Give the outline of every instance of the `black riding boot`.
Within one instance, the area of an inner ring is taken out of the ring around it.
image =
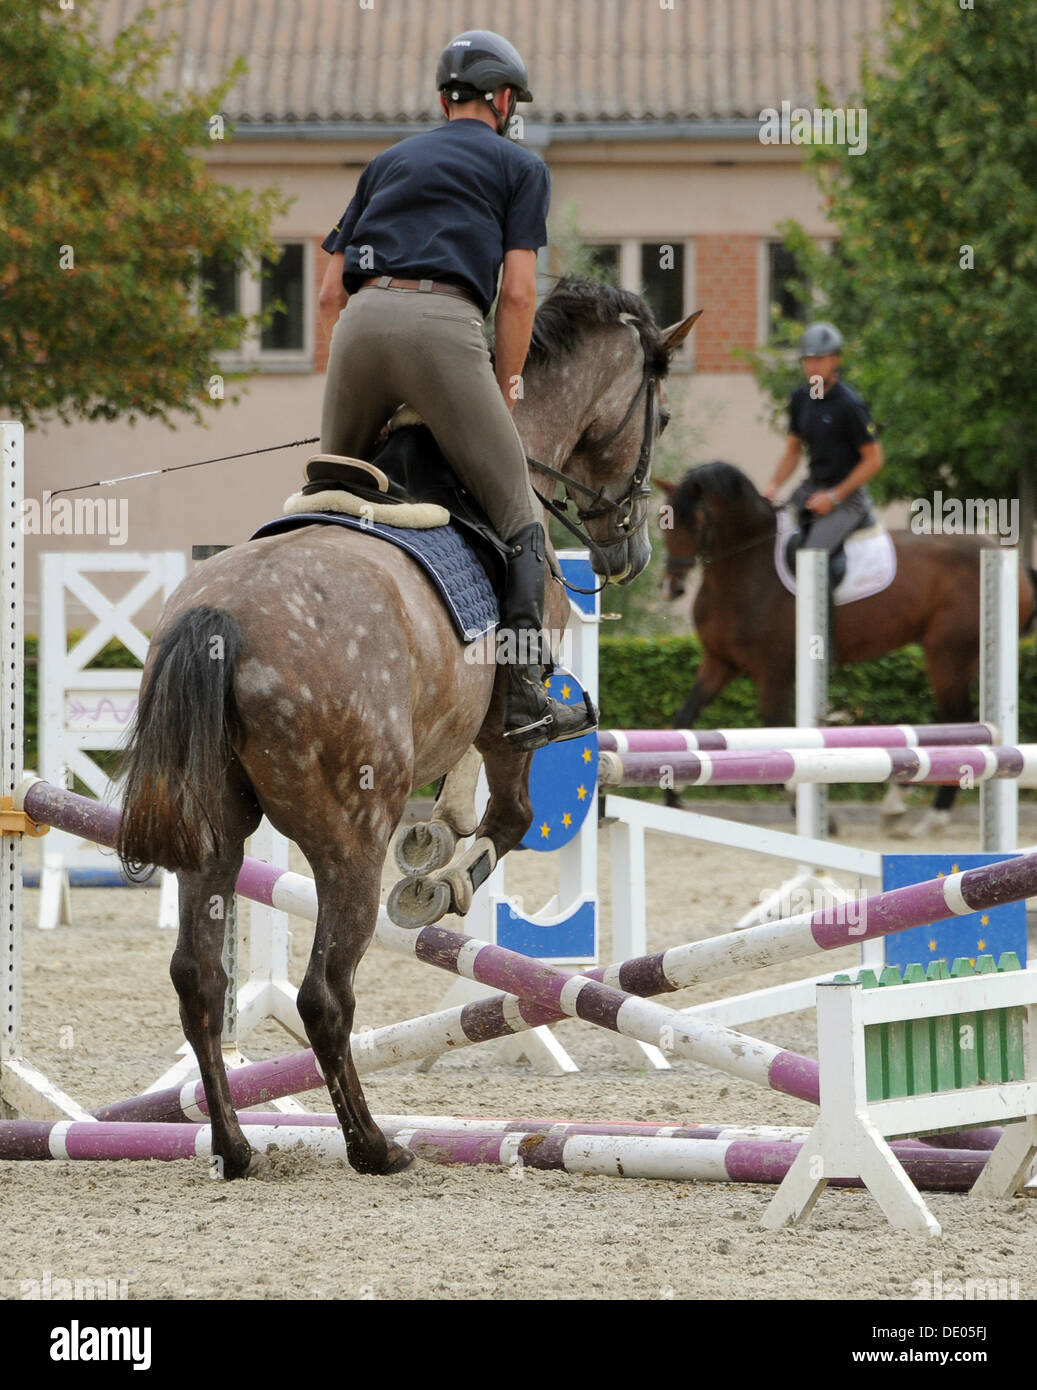
[[[549,697],[543,683],[543,668],[551,666],[551,653],[542,633],[545,584],[546,545],[542,526],[538,521],[522,529],[511,541],[515,552],[509,560],[506,592],[498,635],[498,659],[506,665],[508,682],[504,737],[515,750],[532,751],[551,742],[579,738],[597,726],[597,711],[587,695],[583,706],[567,706]]]

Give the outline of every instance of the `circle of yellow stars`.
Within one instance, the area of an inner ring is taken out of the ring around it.
[[[567,703],[573,692],[573,687],[566,681],[561,687],[559,693],[563,701]],[[590,794],[590,787],[581,782],[576,791],[578,800],[584,802]],[[549,840],[551,831],[550,825],[544,820],[539,827],[541,840]],[[572,815],[568,812],[562,812],[562,829],[570,829],[572,825]],[[584,764],[592,764],[592,755],[590,748],[584,748],[581,756]],[[546,689],[550,691],[552,678],[548,678],[544,683]],[[593,777],[587,779],[593,786]]]

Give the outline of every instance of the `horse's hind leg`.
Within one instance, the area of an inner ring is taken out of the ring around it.
[[[936,709],[937,720],[944,723],[967,722],[975,717],[975,708],[970,697],[970,687],[979,670],[978,634],[952,626],[948,621],[941,631],[928,634],[922,644]],[[911,832],[914,838],[946,828],[959,788],[956,784],[937,786],[931,807]]]
[[[399,808],[374,808],[365,837],[356,825],[336,842],[329,835],[319,847],[298,843],[314,868],[319,906],[313,948],[297,1000],[298,1008],[343,1130],[350,1164],[359,1173],[382,1174],[400,1171],[413,1161],[414,1155],[405,1148],[387,1140],[371,1116],[351,1054],[350,1037],[355,1011],[354,974],[374,934],[379,907],[381,871],[390,835],[402,813],[402,800]],[[386,827],[384,836],[372,833],[378,817]]]
[[[226,1179],[261,1173],[268,1163],[264,1157],[253,1153],[238,1122],[229,1089],[221,1044],[227,978],[222,959],[226,923],[243,857],[244,840],[256,828],[261,817],[254,799],[235,790],[228,793],[225,819],[230,847],[223,859],[215,860],[198,873],[179,873],[180,933],[169,970],[177,992],[184,1035],[197,1059],[209,1109],[212,1132],[212,1153]]]
[[[477,821],[474,802],[477,782],[483,759],[473,745],[446,777],[437,797],[431,818],[425,822],[419,822],[401,829],[394,844],[394,856],[397,865],[404,874],[428,873],[448,864],[455,853],[458,841],[474,833]]]

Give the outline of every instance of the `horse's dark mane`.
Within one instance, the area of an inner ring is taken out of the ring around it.
[[[704,499],[714,498],[721,502],[742,505],[750,509],[771,511],[770,505],[763,498],[746,474],[735,466],[722,461],[714,461],[691,469],[682,478],[673,495],[672,504],[678,520],[690,520],[697,504]]]
[[[573,353],[594,327],[619,323],[621,314],[629,315],[639,335],[652,375],[657,378],[665,378],[669,369],[669,356],[664,339],[647,304],[636,294],[604,283],[578,277],[564,276],[537,310],[527,360],[528,365],[534,367],[552,365]]]

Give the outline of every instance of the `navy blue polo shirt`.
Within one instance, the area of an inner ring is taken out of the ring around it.
[[[809,450],[809,478],[821,488],[831,488],[842,482],[859,462],[861,446],[878,439],[878,431],[863,400],[851,387],[837,379],[819,400],[811,397],[809,384],[805,383],[792,394],[789,410],[789,432],[803,441]]]
[[[494,298],[504,254],[511,249],[538,249],[547,243],[546,220],[550,199],[550,174],[542,159],[476,118],[456,118],[439,127],[408,138],[377,155],[362,173],[354,196],[341,220],[321,245],[330,253],[345,251],[343,285],[350,294],[371,276],[389,274],[400,278],[445,281],[468,290],[486,315]]]

